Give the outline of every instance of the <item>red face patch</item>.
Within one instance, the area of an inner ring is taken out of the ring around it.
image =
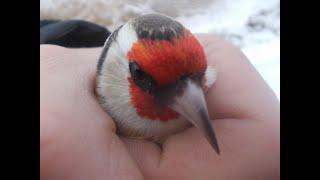
[[[179,118],[179,114],[173,110],[168,107],[157,104],[153,96],[147,93],[140,88],[135,84],[131,78],[128,78],[129,82],[129,88],[131,97],[131,101],[136,109],[137,114],[141,116],[142,117],[152,120],[156,120],[167,121],[173,119]]]
[[[133,60],[137,62],[142,69],[144,71],[151,75],[154,79],[159,85],[163,85],[173,83],[178,80],[187,73],[194,73],[203,72],[206,70],[207,64],[204,52],[202,47],[198,41],[189,31],[185,31],[183,36],[179,39],[175,39],[171,42],[164,40],[152,40],[148,39],[140,40],[132,45],[133,46],[127,55],[129,62]]]
[[[144,39],[134,43],[127,55],[129,61],[136,61],[144,72],[145,72],[152,76],[156,83],[160,86],[174,83],[186,74],[190,74],[190,75],[206,71],[207,63],[203,49],[198,40],[188,31],[186,29],[180,39],[174,39],[170,42],[166,40],[158,40]],[[131,100],[137,111],[140,116],[150,119],[156,119],[164,121],[177,118],[179,114],[167,107],[164,107],[157,104],[152,96],[139,88],[129,77]]]

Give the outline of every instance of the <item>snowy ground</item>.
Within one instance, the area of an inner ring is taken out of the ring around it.
[[[92,21],[106,26],[112,30],[130,18],[146,13],[157,12],[166,14],[175,18],[181,22],[193,32],[214,32],[219,34],[239,46],[247,56],[276,94],[280,101],[280,0],[199,0],[195,1],[177,0],[107,0],[40,0],[40,19],[82,19]]]

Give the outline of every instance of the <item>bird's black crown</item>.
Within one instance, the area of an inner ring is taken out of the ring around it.
[[[153,39],[166,40],[170,41],[174,37],[178,38],[182,35],[184,27],[178,22],[166,16],[158,14],[149,14],[140,17],[134,20],[133,25],[136,31],[137,35],[139,39]]]

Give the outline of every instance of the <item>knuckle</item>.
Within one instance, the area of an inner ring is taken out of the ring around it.
[[[45,151],[56,144],[59,139],[56,135],[60,133],[56,131],[60,128],[58,126],[57,128],[57,123],[53,123],[55,122],[47,116],[48,117],[41,117],[40,120],[40,149],[44,151]],[[40,113],[43,114],[45,113]]]

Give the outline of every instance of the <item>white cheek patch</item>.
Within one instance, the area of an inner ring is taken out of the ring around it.
[[[127,53],[131,50],[132,46],[138,39],[135,31],[134,30],[134,29],[130,23],[126,23],[121,29],[119,32],[118,36],[117,41],[119,44],[120,49],[121,47],[122,52]]]
[[[217,74],[218,74],[216,69],[212,66],[207,66],[207,67],[205,74],[205,79],[206,77],[205,85],[207,89],[208,87],[208,89],[213,85],[217,78]]]

